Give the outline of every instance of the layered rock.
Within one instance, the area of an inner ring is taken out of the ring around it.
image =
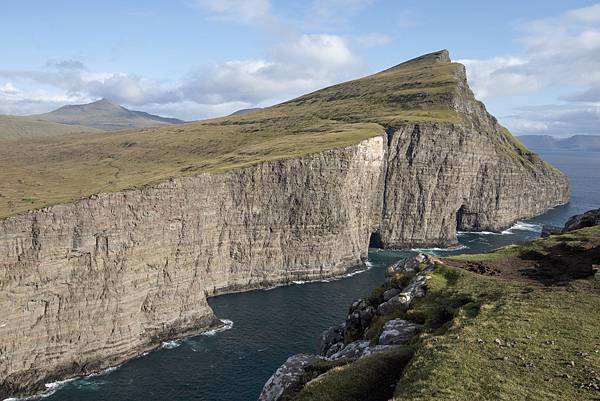
[[[110,366],[155,347],[165,339],[198,332],[214,324],[215,318],[206,301],[208,295],[259,287],[280,283],[339,275],[364,262],[378,204],[384,161],[384,138],[376,137],[353,147],[329,151],[305,158],[269,163],[224,174],[182,178],[144,189],[107,194],[6,219],[0,221],[0,341],[0,398],[39,386],[45,382]]]
[[[418,245],[450,245],[456,243],[456,230],[499,230],[518,219],[532,216],[568,200],[568,185],[565,176],[522,148],[470,94],[463,69],[457,68],[456,88],[445,100],[462,119],[436,122],[391,122],[387,127],[387,134],[362,141],[356,145],[292,159],[272,161],[219,174],[200,174],[132,190],[105,194],[0,220],[0,375],[0,397],[36,390],[45,382],[112,366],[159,345],[165,339],[196,333],[218,323],[206,301],[207,296],[289,282],[338,275],[362,264],[367,255],[370,238],[384,248]],[[385,302],[406,302],[406,291],[389,293]],[[374,316],[375,308],[358,312],[357,324]],[[431,59],[436,63],[450,63],[442,52]]]
[[[549,208],[569,201],[569,184],[566,176],[528,150],[521,144],[487,112],[484,105],[475,99],[467,84],[464,66],[456,69],[456,88],[448,102],[462,117],[458,123],[428,123],[393,125],[388,127],[389,148],[382,218],[378,239],[383,247],[444,246],[456,244],[456,229],[468,231],[498,231],[510,225],[517,218],[528,218],[542,213]]]

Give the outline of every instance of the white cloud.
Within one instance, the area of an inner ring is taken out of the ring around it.
[[[600,106],[590,105],[571,105],[567,104],[553,105],[545,105],[519,108],[514,115],[505,117],[504,122],[514,133],[521,134],[548,134],[558,136],[565,136],[577,134],[598,134],[600,125]]]
[[[270,12],[270,0],[196,0],[196,4],[205,9],[216,14],[218,18],[225,20],[247,23],[248,24],[263,23],[273,18]]]
[[[392,38],[387,35],[379,33],[371,33],[366,35],[360,36],[356,39],[357,44],[361,47],[367,48],[374,47],[383,46],[391,42]]]
[[[572,10],[556,17],[530,22],[524,26],[522,40],[525,49],[522,53],[481,60],[461,60],[467,68],[470,83],[477,96],[484,101],[498,97],[537,93],[541,91],[567,91],[579,88],[578,92],[556,99],[566,103],[542,106],[538,109],[520,109],[513,115],[507,117],[504,122],[511,128],[523,133],[539,132],[565,135],[571,133],[599,133],[598,106],[590,103],[600,102],[600,3],[592,6]]]
[[[470,80],[477,95],[483,99],[501,96],[531,92],[541,89],[573,85],[582,86],[600,84],[600,4],[570,11],[556,18],[534,21],[525,26],[522,40],[526,47],[524,53],[483,60],[464,60],[468,70]]]
[[[365,72],[365,63],[353,52],[346,38],[334,35],[301,35],[274,48],[263,58],[248,60],[235,60],[217,64],[197,66],[179,80],[161,81],[137,75],[117,72],[92,71],[79,62],[71,60],[66,63],[59,61],[48,62],[42,70],[0,70],[0,84],[3,78],[9,80],[0,87],[0,113],[25,114],[44,112],[66,103],[81,103],[106,98],[129,107],[152,111],[187,119],[201,118],[230,113],[240,108],[269,105],[286,100],[331,84],[355,77]],[[16,81],[27,87],[43,87],[45,91],[16,91]]]

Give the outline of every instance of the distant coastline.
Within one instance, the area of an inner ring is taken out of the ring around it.
[[[585,151],[600,151],[600,135],[575,135],[565,138],[559,138],[548,135],[522,135],[517,138],[531,149],[535,151],[560,150]]]

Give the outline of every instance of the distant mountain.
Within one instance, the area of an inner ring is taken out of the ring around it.
[[[528,147],[535,151],[544,150],[565,150],[588,151],[600,151],[600,135],[576,135],[565,138],[558,138],[548,135],[522,135],[517,138]]]
[[[246,114],[262,110],[262,108],[248,108],[246,109],[241,109],[234,112],[229,115],[229,116],[233,116]]]
[[[48,113],[32,116],[30,116],[36,119],[50,121],[63,124],[89,127],[98,129],[108,131],[132,128],[141,128],[173,124],[181,124],[185,122],[175,118],[167,118],[140,111],[130,110],[124,107],[112,103],[106,99],[102,99],[93,103],[78,105],[67,105]]]
[[[17,116],[0,115],[0,140],[5,139],[12,140],[36,138],[57,136],[66,134],[88,132],[93,133],[102,131],[97,129],[86,127],[62,124],[49,121],[38,120],[34,118]]]

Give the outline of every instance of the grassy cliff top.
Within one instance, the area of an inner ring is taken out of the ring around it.
[[[165,126],[107,133],[62,135],[57,137],[31,138],[8,142],[0,140],[0,218],[49,205],[66,202],[101,192],[112,192],[159,182],[174,177],[202,172],[220,172],[271,160],[291,158],[330,149],[348,146],[383,133],[385,124],[408,122],[451,122],[460,120],[460,116],[450,106],[459,84],[464,77],[462,65],[450,62],[447,50],[419,57],[374,75],[330,87],[275,106],[251,113],[173,126]]]

